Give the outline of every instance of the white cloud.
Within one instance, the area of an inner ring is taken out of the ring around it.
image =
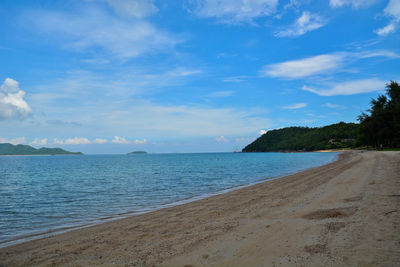
[[[387,35],[396,31],[396,26],[397,26],[395,22],[392,22],[390,23],[386,26],[378,29],[374,31],[377,35],[382,36],[387,36]]]
[[[30,141],[29,145],[34,146],[43,146],[47,144],[47,140],[46,138],[40,139],[36,138],[31,142]]]
[[[330,6],[334,8],[337,8],[349,5],[356,9],[369,6],[375,3],[377,1],[375,0],[330,0]]]
[[[385,57],[394,59],[396,58],[400,58],[400,55],[394,52],[386,50],[374,50],[372,51],[367,51],[360,53],[358,53],[354,54],[355,57],[360,59],[376,57]]]
[[[262,135],[266,134],[268,132],[265,130],[260,130],[259,134]]]
[[[108,142],[106,139],[97,138],[92,142],[95,144],[104,144]]]
[[[268,65],[264,66],[263,70],[261,71],[264,76],[276,77],[293,79],[298,78],[302,78],[314,75],[326,73],[334,70],[340,67],[344,60],[344,54],[325,54],[298,60],[288,61],[280,63]]]
[[[30,115],[32,111],[30,106],[28,104],[24,99],[25,95],[24,91],[20,90],[18,82],[10,78],[6,78],[2,85],[0,87],[0,119],[7,119],[24,118]]]
[[[112,143],[119,144],[130,144],[130,142],[125,139],[125,138],[117,136],[116,135],[112,141]]]
[[[386,82],[376,79],[364,79],[362,80],[358,80],[340,83],[332,85],[330,89],[315,89],[307,86],[303,86],[302,89],[322,96],[347,95],[351,95],[371,92],[381,90],[384,86]]]
[[[219,97],[228,97],[233,95],[234,93],[234,91],[228,90],[226,91],[216,91],[209,94],[208,97],[218,98]]]
[[[295,109],[300,109],[305,107],[308,105],[305,103],[296,103],[296,104],[284,106],[283,108],[286,109],[294,110]]]
[[[154,0],[103,0],[101,1],[105,2],[111,7],[120,15],[125,17],[129,17],[142,18],[152,15],[158,11],[157,7],[154,4]]]
[[[279,0],[195,0],[194,11],[198,16],[203,17],[214,17],[218,19],[218,21],[226,23],[235,23],[252,22],[256,18],[272,15],[275,11]]]
[[[215,141],[219,143],[227,143],[230,141],[228,139],[223,136],[222,136],[215,138]]]
[[[141,140],[137,140],[133,141],[133,144],[140,145],[146,144],[147,142],[147,140],[145,139]]]
[[[9,143],[15,145],[21,144],[25,144],[26,143],[26,139],[25,137],[21,137],[12,139],[8,139],[6,138],[0,137],[0,143]]]
[[[42,33],[58,39],[64,48],[80,52],[93,51],[99,50],[106,53],[106,55],[123,60],[125,60],[145,54],[157,52],[169,51],[178,43],[183,40],[159,29],[144,19],[126,20],[110,15],[99,9],[92,9],[73,14],[62,12],[38,11],[24,14],[23,18],[25,23]]]
[[[392,59],[400,57],[397,53],[386,50],[370,50],[372,51],[356,52],[340,52],[328,54],[324,54],[302,59],[283,62],[269,65],[265,65],[261,71],[261,75],[280,78],[292,79],[296,79],[333,72],[341,68],[346,64],[362,59],[377,57],[384,57]]]
[[[222,80],[223,82],[238,83],[246,81],[246,79],[249,77],[245,76],[234,76],[232,77],[228,77]]]
[[[341,105],[333,104],[328,102],[326,103],[325,103],[321,106],[335,109],[342,109],[345,107]]]
[[[321,16],[305,11],[304,11],[300,17],[295,21],[293,25],[284,30],[280,31],[275,34],[275,36],[280,37],[297,37],[302,35],[306,33],[317,29],[322,27],[326,25],[326,20],[321,17]]]
[[[54,138],[53,143],[53,144],[62,145],[74,145],[89,144],[91,143],[89,139],[82,137],[76,137],[74,138],[68,138],[64,140],[62,139]]]
[[[391,16],[397,19],[400,19],[400,1],[398,0],[390,0],[387,6],[385,7],[384,12],[386,15]]]
[[[384,14],[391,19],[390,23],[384,27],[378,29],[374,31],[377,34],[381,36],[386,36],[390,34],[395,32],[399,26],[400,18],[400,1],[398,0],[390,0],[388,4],[385,8],[384,10]]]
[[[194,69],[188,69],[180,67],[178,68],[167,72],[166,75],[173,77],[182,77],[189,76],[201,73],[203,71]]]

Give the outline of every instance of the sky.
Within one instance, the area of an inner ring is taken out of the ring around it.
[[[143,150],[153,153],[224,152],[239,150],[269,130],[291,126],[317,127],[339,122],[357,122],[357,116],[369,108],[370,100],[383,93],[387,82],[400,80],[400,0],[328,0],[324,1],[298,0],[60,0],[0,0],[0,143],[26,144],[36,147],[59,147],[72,151],[81,151],[88,154],[112,154]]]

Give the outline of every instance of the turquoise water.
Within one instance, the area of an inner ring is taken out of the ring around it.
[[[337,157],[337,153],[206,153],[202,154],[155,154],[109,155],[57,156],[0,156],[0,245],[5,246],[16,240],[32,235],[66,227],[78,226],[96,223],[107,217],[117,218],[129,214],[140,213],[216,194],[239,186],[252,184],[267,179],[279,177],[305,169],[332,162]]]

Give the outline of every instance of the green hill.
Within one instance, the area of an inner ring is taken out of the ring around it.
[[[257,139],[252,143],[246,146],[242,151],[245,152],[258,152],[281,151],[310,151],[328,149],[347,148],[354,147],[357,141],[356,141],[359,131],[359,124],[339,122],[339,123],[330,125],[323,127],[312,128],[304,127],[290,127],[268,131],[268,132]]]
[[[71,152],[64,150],[60,148],[49,148],[43,147],[39,149],[26,145],[15,145],[7,143],[4,143],[0,144],[0,155],[67,155],[71,154],[76,155],[82,155],[82,153],[80,152]]]

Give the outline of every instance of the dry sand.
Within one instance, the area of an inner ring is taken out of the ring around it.
[[[400,266],[400,152],[356,152],[344,152],[336,162],[279,179],[191,203],[73,231],[55,236],[0,249],[0,265],[9,266],[55,265],[72,266],[104,265],[123,266],[137,265],[142,266],[279,266]]]

